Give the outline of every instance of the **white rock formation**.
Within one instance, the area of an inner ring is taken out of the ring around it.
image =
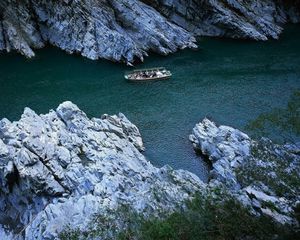
[[[40,48],[49,43],[71,53],[78,53],[90,59],[102,58],[131,64],[138,59],[143,60],[144,56],[150,51],[165,55],[186,47],[196,47],[194,36],[211,36],[254,39],[258,40],[277,39],[282,31],[283,24],[287,22],[300,22],[300,0],[289,1],[281,0],[224,0],[220,1],[212,0],[90,0],[83,1],[75,0],[57,1],[53,0],[0,0],[0,50],[10,51],[15,50],[28,57],[34,57],[34,49]]]
[[[194,127],[193,132],[190,136],[190,140],[193,144],[194,148],[209,160],[212,164],[211,179],[208,185],[225,187],[228,191],[245,205],[252,207],[253,212],[260,214],[262,213],[271,217],[275,220],[283,224],[287,223],[297,225],[293,208],[299,204],[300,200],[300,156],[299,151],[300,147],[296,145],[289,145],[281,146],[273,143],[267,139],[263,139],[258,142],[252,140],[244,133],[231,127],[225,126],[218,126],[213,122],[207,119],[205,119]],[[288,179],[294,179],[293,185]],[[299,184],[295,183],[297,180]]]
[[[279,146],[266,139],[257,142],[250,139],[245,133],[227,126],[219,126],[207,119],[196,125],[190,138],[195,148],[208,158],[212,165],[211,178],[208,184],[204,184],[200,179],[193,174],[182,170],[175,171],[169,167],[157,168],[147,161],[141,152],[144,148],[139,130],[122,114],[89,119],[77,106],[70,102],[64,102],[56,110],[44,115],[38,115],[27,107],[19,121],[13,122],[3,118],[0,123],[0,237],[4,239],[54,239],[68,226],[85,230],[95,214],[102,216],[108,216],[120,206],[124,204],[146,216],[172,212],[198,191],[206,192],[217,186],[225,188],[242,203],[250,207],[255,214],[266,214],[281,223],[295,224],[294,208],[299,202],[299,186],[288,186],[282,174],[294,175],[300,180],[300,164],[299,146],[293,145]],[[267,181],[258,181],[249,173],[257,168],[266,175]],[[244,170],[245,180],[240,180],[239,170]],[[287,191],[278,193],[276,186],[284,187]],[[280,176],[275,170],[280,166]],[[259,152],[256,156],[253,149]],[[275,181],[274,185],[270,180]]]
[[[244,133],[238,130],[231,127],[226,126],[222,126],[218,127],[213,122],[208,119],[204,119],[203,121],[197,124],[193,130],[193,134],[190,136],[190,140],[193,144],[194,149],[201,152],[204,155],[208,157],[212,164],[212,170],[211,172],[212,178],[217,179],[222,182],[226,183],[227,186],[238,189],[240,188],[235,175],[235,170],[244,160],[246,158],[250,156],[250,152],[251,142],[250,138]]]
[[[100,58],[130,63],[137,59],[143,60],[149,50],[164,55],[174,52],[178,49],[188,47],[196,47],[194,37],[189,33],[180,27],[170,22],[153,8],[137,0],[105,0],[101,1],[95,0],[80,1],[76,0],[55,1],[35,0],[26,0],[22,1],[10,0],[6,0],[0,2],[0,35],[3,39],[0,38],[0,49],[8,51],[14,49],[28,57],[32,57],[34,54],[31,48],[40,48],[47,42],[70,53],[80,53],[81,55],[94,60]]]
[[[122,114],[112,116],[104,115],[100,118],[89,119],[78,107],[70,102],[64,102],[55,111],[51,110],[48,114],[38,115],[27,107],[19,121],[11,122],[5,118],[0,121],[0,225],[9,229],[22,239],[54,239],[67,225],[84,229],[95,213],[105,215],[107,211],[115,209],[122,204],[128,205],[139,212],[157,214],[174,210],[177,205],[190,198],[195,191],[201,191],[204,184],[193,174],[182,170],[174,171],[169,167],[157,168],[150,164],[141,153],[144,148],[142,140],[138,129]]]
[[[192,0],[188,1],[174,0],[159,0],[151,1],[143,0],[158,10],[171,21],[198,36],[214,36],[234,38],[242,38],[260,40],[277,39],[282,31],[282,25],[287,22],[299,22],[300,18],[300,0],[293,1],[275,0],[255,0],[251,1],[245,0]]]

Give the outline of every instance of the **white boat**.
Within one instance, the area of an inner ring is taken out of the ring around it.
[[[163,80],[171,78],[172,75],[170,71],[163,67],[158,67],[160,68],[155,68],[143,69],[135,70],[124,75],[125,79],[129,80],[130,81],[134,81],[138,82],[140,81],[159,80]]]

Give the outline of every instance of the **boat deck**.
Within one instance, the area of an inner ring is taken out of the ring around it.
[[[161,80],[165,80],[171,78],[172,75],[170,71],[163,67],[159,67],[157,68],[141,69],[135,70],[131,72],[125,74],[124,78],[130,81],[140,82],[142,81]]]

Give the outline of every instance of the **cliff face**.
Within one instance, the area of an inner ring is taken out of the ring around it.
[[[175,51],[179,48],[190,47],[196,47],[194,43],[195,40],[190,33],[170,22],[150,6],[136,0],[116,0],[104,1],[93,0],[79,1],[75,0],[55,1],[33,0],[25,0],[21,2],[15,0],[1,1],[2,8],[1,13],[2,39],[0,46],[7,51],[14,49],[29,57],[35,56],[32,48],[43,47],[47,42],[70,53],[76,52],[91,59],[103,58],[115,61],[133,62],[134,58],[143,60],[143,56],[147,55],[147,51],[153,51],[165,55]]]
[[[124,204],[146,215],[151,213],[157,215],[164,212],[170,212],[190,198],[195,191],[201,191],[203,184],[194,174],[182,170],[174,171],[169,167],[157,168],[150,164],[141,153],[144,149],[142,140],[138,129],[122,114],[112,116],[104,115],[100,118],[89,119],[78,107],[70,102],[64,102],[56,110],[44,115],[38,115],[30,109],[26,108],[20,120],[14,123],[4,118],[0,122],[0,238],[4,240],[2,227],[15,233],[15,239],[53,239],[68,226],[85,229],[94,214],[106,215]]]
[[[299,227],[297,220],[300,199],[299,195],[300,189],[300,145],[277,145],[266,139],[257,142],[249,138],[245,133],[227,126],[218,126],[206,118],[196,125],[190,137],[195,149],[203,154],[212,164],[209,183],[204,183],[192,173],[182,170],[174,170],[170,167],[155,168],[141,153],[144,149],[143,142],[138,128],[122,114],[89,119],[78,107],[70,102],[64,102],[56,109],[44,115],[38,115],[30,109],[26,107],[19,121],[13,122],[3,118],[0,123],[0,239],[4,239],[9,231],[7,239],[54,239],[69,226],[73,230],[78,229],[83,231],[89,228],[95,216],[105,219],[112,219],[100,226],[106,239],[114,239],[116,235],[112,226],[121,229],[126,227],[126,220],[121,217],[114,219],[114,215],[122,206],[126,206],[147,218],[155,216],[161,217],[185,206],[185,202],[199,192],[207,196],[219,189],[223,189],[233,197],[247,207],[254,216],[266,215],[281,224],[287,224],[294,227]]]
[[[143,0],[150,4],[171,21],[198,36],[213,36],[235,38],[242,38],[260,40],[277,39],[282,30],[282,24],[289,22],[299,22],[300,16],[300,1],[260,0],[249,1],[247,0],[196,0],[184,1],[176,0],[172,1],[166,0],[159,0],[151,1]]]
[[[71,53],[75,52],[91,59],[105,58],[110,60],[131,63],[136,59],[142,59],[150,51],[165,55],[186,47],[196,47],[194,36],[212,36],[253,39],[258,40],[277,39],[282,30],[282,24],[286,22],[300,22],[300,1],[266,0],[244,1],[234,0],[224,0],[220,1],[210,0],[156,0],[152,1],[146,0],[87,0],[83,1],[73,0],[56,1],[36,0],[0,0],[0,50],[8,51],[15,50],[28,57],[34,57],[33,49],[40,48],[49,43]]]

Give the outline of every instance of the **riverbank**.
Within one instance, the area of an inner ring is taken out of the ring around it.
[[[255,141],[239,130],[226,126],[219,126],[206,118],[195,126],[189,138],[196,150],[206,157],[212,166],[208,183],[204,183],[195,175],[185,170],[175,170],[167,165],[161,168],[154,167],[143,155],[144,145],[138,128],[127,119],[124,114],[112,115],[103,114],[100,118],[90,118],[74,104],[70,102],[64,102],[48,113],[39,115],[26,107],[19,121],[11,122],[5,118],[0,121],[0,155],[1,159],[0,180],[2,186],[0,192],[1,201],[0,228],[0,235],[3,239],[7,234],[17,239],[54,239],[58,237],[77,239],[88,239],[98,237],[105,239],[115,239],[124,231],[136,239],[134,234],[139,232],[140,221],[162,221],[178,211],[183,211],[179,220],[184,221],[185,211],[190,211],[191,216],[198,216],[205,226],[217,216],[221,219],[228,215],[234,218],[221,223],[232,224],[238,218],[250,223],[249,228],[235,228],[231,225],[226,226],[232,231],[215,232],[209,237],[227,234],[234,235],[236,230],[243,237],[255,236],[260,233],[259,237],[268,236],[271,240],[278,233],[296,234],[299,227],[299,215],[300,151],[299,144],[278,145],[265,138]],[[169,227],[163,232],[157,232],[154,236],[162,234],[172,234]],[[254,227],[256,220],[267,225]],[[271,227],[270,232],[263,232],[263,226]],[[220,227],[218,221],[213,223],[212,228]],[[166,223],[162,222],[156,227],[160,228]],[[190,228],[195,223],[191,222],[186,227]],[[182,226],[178,226],[175,232],[180,230]],[[190,208],[194,204],[197,209]]]
[[[103,59],[119,62],[124,62],[130,65],[138,60],[142,61],[151,51],[165,56],[185,48],[197,48],[194,36],[209,36],[258,40],[278,39],[286,22],[295,23],[300,22],[300,1],[279,1],[271,0],[265,1],[259,0],[254,2],[233,0],[215,1],[176,1],[116,0],[102,2],[91,0],[86,2],[68,1],[59,2],[38,0],[19,2],[15,0],[8,0],[0,2],[0,51],[16,51],[30,58],[35,56],[35,49],[43,48],[47,44],[57,47],[69,53],[77,53],[92,60]]]
[[[203,184],[198,177],[188,171],[180,170],[174,170],[168,166],[156,169],[141,153],[144,149],[143,142],[138,128],[134,125],[122,114],[110,116],[106,114],[98,118],[89,119],[84,112],[71,102],[64,102],[55,109],[46,114],[37,115],[33,110],[26,108],[19,121],[11,122],[5,118],[0,121],[0,180],[1,184],[0,195],[1,200],[0,205],[1,210],[0,217],[1,230],[6,229],[15,235],[14,239],[55,239],[68,226],[84,229],[88,227],[90,221],[95,214],[99,214],[103,217],[110,216],[110,212],[122,205],[128,205],[140,213],[160,215],[160,213],[174,211],[177,205],[190,198],[190,194],[200,191]],[[5,234],[0,231],[0,236]]]

